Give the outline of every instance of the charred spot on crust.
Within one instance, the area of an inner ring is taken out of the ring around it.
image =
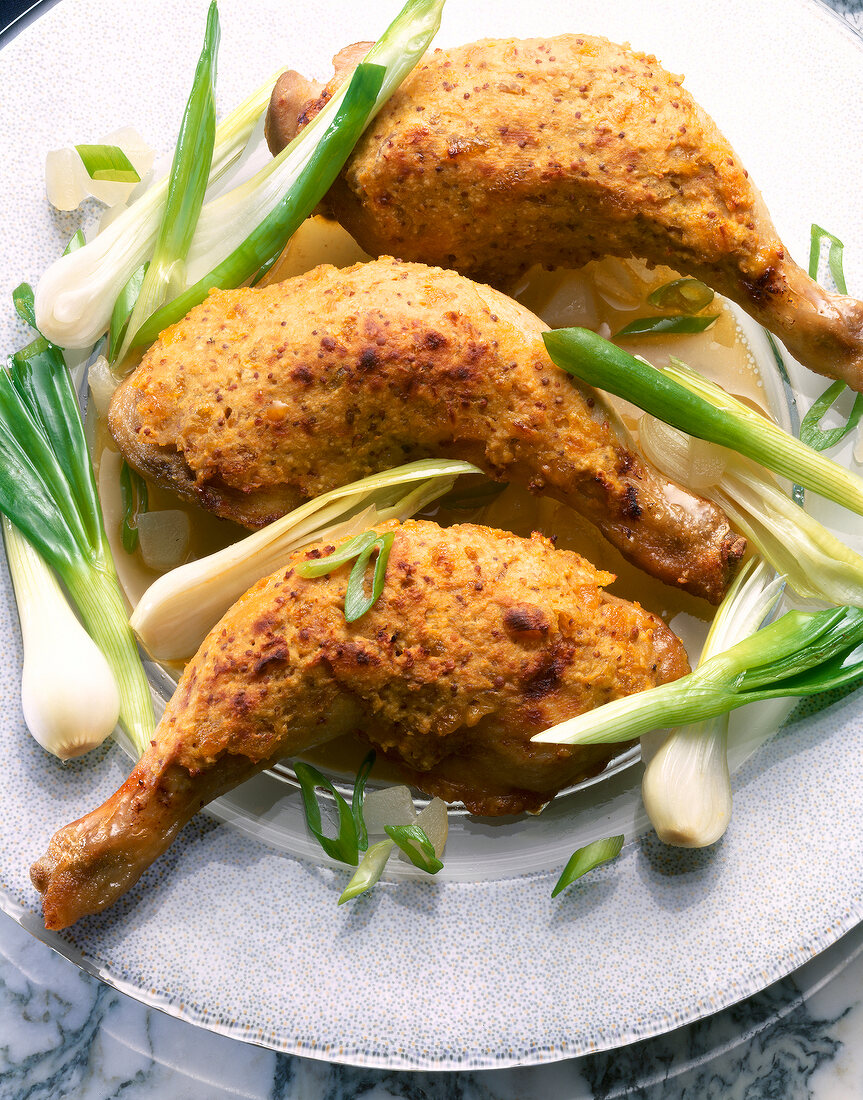
[[[538,700],[554,692],[559,686],[564,672],[573,659],[574,646],[557,643],[550,649],[542,653],[530,669],[523,683],[523,695],[526,700]]]
[[[443,335],[437,332],[432,331],[426,334],[424,341],[426,348],[430,350],[437,350],[447,345],[447,340]]]
[[[375,348],[368,347],[363,349],[360,354],[358,364],[360,369],[364,371],[370,371],[375,369],[379,363],[379,354]]]
[[[753,279],[743,278],[742,285],[752,302],[756,304],[762,304],[771,296],[782,292],[785,282],[774,267],[768,266],[760,275]]]
[[[546,636],[550,629],[550,625],[544,613],[541,609],[531,605],[522,605],[508,608],[505,612],[503,618],[506,629],[517,638],[525,640],[539,640]]]

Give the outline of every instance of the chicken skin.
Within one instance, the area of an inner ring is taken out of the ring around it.
[[[533,734],[609,700],[675,679],[689,671],[683,646],[658,617],[601,591],[612,578],[572,552],[558,551],[541,535],[526,539],[470,524],[444,529],[430,522],[408,522],[395,529],[382,596],[366,614],[350,625],[343,612],[349,565],[318,579],[302,579],[295,570],[299,561],[332,552],[332,545],[305,551],[250,589],[213,629],[185,671],[148,749],[121,788],[99,808],[57,832],[30,874],[42,895],[46,927],[61,928],[116,901],[169,845],[183,825],[211,799],[278,760],[345,732],[357,733],[404,768],[407,777],[430,794],[463,801],[472,812],[493,815],[538,809],[563,787],[597,772],[609,756],[609,746],[575,747],[531,744]]]
[[[675,76],[663,70],[654,58],[597,37],[568,35],[543,40],[487,40],[429,54],[399,88],[366,131],[326,200],[333,213],[366,251],[453,268],[466,275],[507,289],[517,273],[535,263],[576,267],[604,255],[641,258],[699,278],[735,302],[776,335],[803,365],[863,390],[863,302],[827,293],[793,262],[776,233],[762,199],[728,142]],[[266,134],[275,153],[317,112],[363,54],[355,47],[336,57],[336,76],[324,89],[288,72],[275,85]]]
[[[324,266],[275,286],[216,292],[160,338],[113,397],[109,426],[128,462],[147,477],[218,514],[255,528],[273,520],[305,499],[375,472],[423,457],[444,456],[467,459],[498,480],[515,481],[572,505],[637,565],[661,579],[718,603],[746,546],[717,507],[660,477],[636,452],[626,430],[596,392],[578,385],[550,361],[541,338],[543,323],[505,295],[446,271],[384,259],[344,270]]]

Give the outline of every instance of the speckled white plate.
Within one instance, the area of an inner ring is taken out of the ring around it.
[[[639,827],[634,770],[608,784],[608,807],[594,799],[591,826],[601,832],[612,814],[629,814],[631,840],[619,858],[552,902],[553,859],[507,877],[389,882],[350,906],[335,907],[345,873],[289,854],[263,840],[201,815],[130,893],[109,911],[58,935],[43,932],[27,868],[55,828],[97,804],[120,784],[129,762],[113,747],[64,768],[43,753],[24,730],[18,707],[20,653],[14,605],[5,575],[0,583],[0,636],[6,640],[0,671],[0,904],[36,935],[98,976],[151,1005],[222,1032],[287,1051],[353,1063],[397,1067],[463,1068],[535,1063],[622,1044],[700,1017],[763,987],[821,950],[863,917],[863,733],[859,693],[808,706],[735,774],[735,817],[726,838],[710,852],[668,851]],[[709,11],[674,0],[582,0],[578,5],[554,0],[450,0],[438,43],[453,44],[487,35],[538,35],[577,30],[603,34],[658,54],[717,120],[757,180],[792,253],[805,257],[811,220],[826,226],[845,240],[849,286],[863,294],[863,221],[858,198],[863,166],[863,53],[860,40],[815,0],[727,0]],[[12,313],[8,295],[21,279],[35,281],[77,225],[77,218],[52,212],[42,197],[42,163],[46,149],[97,138],[120,124],[133,124],[155,147],[168,147],[200,45],[206,0],[61,0],[0,52],[0,123],[5,155],[0,191],[4,246],[0,260],[0,342],[9,351],[27,338]],[[231,105],[281,63],[320,76],[341,44],[376,35],[398,4],[311,0],[289,8],[275,0],[221,0],[220,104]],[[585,826],[572,803],[546,818],[556,844],[571,849],[583,841]],[[824,385],[796,374],[807,400]],[[272,808],[261,803],[251,809],[264,823]]]

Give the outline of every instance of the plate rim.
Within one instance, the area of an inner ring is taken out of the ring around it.
[[[820,935],[815,935],[807,946],[800,945],[777,962],[774,972],[759,971],[758,978],[727,997],[721,998],[704,1013],[694,1009],[689,1013],[665,1012],[660,1025],[638,1035],[630,1033],[621,1040],[609,1032],[607,1043],[591,1043],[578,1050],[536,1048],[532,1057],[503,1060],[474,1056],[469,1063],[462,1060],[455,1061],[452,1052],[444,1059],[380,1058],[357,1052],[334,1055],[332,1050],[278,1039],[273,1036],[238,1035],[237,1028],[209,1017],[208,1010],[183,1000],[179,1005],[168,995],[149,992],[125,979],[62,935],[43,929],[37,913],[21,905],[2,887],[0,891],[0,908],[36,938],[92,976],[148,1007],[222,1035],[265,1048],[333,1062],[374,1068],[448,1070],[502,1068],[506,1066],[550,1063],[583,1053],[612,1049],[632,1043],[648,1036],[661,1034],[714,1013],[741,1001],[792,972],[815,953],[823,951],[863,920],[863,908],[852,905],[844,916],[833,919]],[[0,33],[0,49],[58,4],[60,0],[38,0],[21,17]],[[827,11],[862,52],[863,32],[859,31],[823,0],[796,0],[799,6]],[[810,950],[814,943],[818,952]]]

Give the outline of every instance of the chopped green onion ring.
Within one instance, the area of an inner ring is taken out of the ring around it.
[[[356,558],[349,577],[345,595],[345,617],[348,622],[354,622],[367,612],[379,598],[383,590],[389,554],[394,540],[393,531],[380,536],[374,531],[366,531],[345,542],[331,554],[322,558],[310,558],[300,563],[296,568],[297,574],[305,578],[316,578],[330,573]],[[376,552],[377,556],[374,569],[371,594],[365,595],[365,575],[370,556]]]
[[[832,429],[823,429],[819,427],[820,421],[828,411],[847,390],[846,384],[837,380],[827,388],[814,402],[801,421],[799,437],[802,442],[817,451],[821,451],[836,445],[855,429],[863,416],[863,393],[857,393],[847,420],[845,424]]]
[[[310,830],[326,853],[332,858],[351,865],[356,865],[358,861],[358,841],[356,824],[350,807],[328,778],[314,766],[304,762],[295,762],[294,770],[301,787],[307,824]],[[338,831],[335,837],[328,837],[323,833],[322,816],[317,794],[317,788],[324,788],[331,793],[336,803],[338,814]]]
[[[392,839],[384,839],[369,847],[365,853],[356,871],[337,901],[341,905],[368,890],[378,882],[382,874],[390,854],[395,846]]]
[[[816,400],[802,419],[799,435],[801,440],[815,450],[821,451],[836,445],[857,427],[863,413],[863,394],[856,394],[846,425],[831,429],[821,429],[819,425],[822,418],[848,388],[843,382],[837,381],[830,385]],[[811,242],[809,262],[809,276],[816,281],[818,277],[822,241],[826,239],[830,242],[828,265],[835,284],[840,293],[847,294],[843,262],[844,245],[840,240],[814,223],[811,228]]]
[[[20,284],[12,291],[13,305],[19,316],[32,328],[38,331],[35,316],[34,293],[31,285],[25,282]]]
[[[843,259],[844,247],[843,242],[834,235],[813,223],[811,227],[811,238],[809,262],[809,274],[812,279],[817,280],[820,260],[822,241],[829,240],[828,266],[834,282],[840,294],[847,295],[847,286],[844,274]]]
[[[663,334],[667,335],[682,334],[696,334],[704,331],[717,320],[718,315],[700,316],[680,316],[645,317],[632,321],[615,334],[615,339],[630,336]]]
[[[394,540],[394,533],[389,532],[378,537],[360,553],[350,573],[345,596],[345,617],[348,622],[354,622],[364,615],[376,602],[383,591],[389,554]],[[370,557],[376,550],[377,556],[374,569],[371,592],[367,596],[365,590],[365,573]]]
[[[390,838],[408,857],[413,864],[420,869],[430,874],[435,874],[442,869],[443,863],[436,856],[433,844],[420,825],[405,825],[401,826],[387,825],[384,830]]]
[[[624,835],[618,835],[598,840],[576,850],[570,858],[559,878],[552,892],[552,897],[556,896],[575,881],[598,866],[615,858],[621,850],[624,842]]]
[[[685,314],[696,314],[711,304],[715,296],[714,290],[696,278],[679,278],[662,285],[647,296],[648,303],[658,308],[678,311]]]
[[[363,814],[365,785],[376,758],[376,751],[372,749],[365,757],[357,774],[352,797],[351,808],[356,828],[359,849],[364,852],[368,847],[368,833]]]
[[[128,183],[140,183],[140,176],[121,148],[115,145],[95,144],[83,144],[75,146],[89,177],[93,180]]]

